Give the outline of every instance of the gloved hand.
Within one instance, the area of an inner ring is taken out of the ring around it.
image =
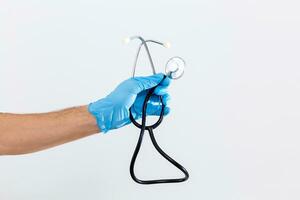
[[[159,96],[162,96],[162,101],[166,106],[164,110],[164,115],[166,115],[170,112],[170,108],[168,106],[168,102],[170,98],[166,88],[170,85],[170,80],[167,76],[163,81],[164,75],[161,73],[150,76],[144,77],[136,77],[128,79],[119,84],[116,89],[104,98],[90,104],[88,107],[89,112],[96,118],[98,126],[101,131],[105,133],[112,129],[116,129],[131,123],[131,121],[129,117],[130,113],[129,109],[131,108],[132,114],[135,120],[141,118],[142,114],[142,109],[144,100],[149,90],[154,87],[157,86],[153,94],[148,102],[147,106],[146,115],[155,115],[159,116],[161,112],[162,106],[160,102]]]

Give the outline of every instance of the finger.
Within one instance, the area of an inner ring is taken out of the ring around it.
[[[147,112],[156,112],[156,106],[160,104],[160,96],[155,95],[151,95],[151,96],[147,103]],[[147,91],[144,91],[140,93],[135,101],[134,106],[136,112],[142,113],[143,107],[144,102],[147,94]]]
[[[152,95],[150,99],[147,103],[147,106],[146,115],[155,116],[159,116],[161,112],[162,106],[162,101],[164,105],[165,105],[164,111],[164,115],[167,115],[170,111],[170,109],[168,105],[170,100],[170,96],[171,95],[167,94],[161,97],[163,98],[161,103],[160,96],[154,95]],[[141,102],[140,104],[134,104],[133,109],[133,110],[139,119],[140,116],[141,118],[143,106]]]
[[[138,119],[141,118],[142,113],[138,107],[137,109],[135,105],[131,107],[131,109],[132,115],[134,119]]]
[[[161,105],[156,108],[157,111],[156,112],[151,114],[152,115],[156,116],[160,116],[162,107]],[[170,107],[166,106],[164,108],[164,114],[163,115],[165,116],[169,114],[170,112]]]
[[[169,114],[171,110],[170,107],[166,106],[164,109],[164,116],[168,115]]]
[[[165,106],[169,105],[170,99],[171,101],[171,97],[167,92],[166,94],[162,96],[162,101]]]
[[[171,82],[171,79],[170,78],[166,76],[164,80],[160,82],[160,84],[158,85],[165,86],[169,86]]]
[[[154,94],[160,95],[164,95],[167,91],[167,89],[169,86],[171,82],[171,79],[167,77],[164,77],[166,78],[162,81],[160,83],[156,88],[154,92]]]
[[[159,116],[161,112],[162,106],[163,105],[165,106],[164,113],[164,115],[167,115],[170,111],[170,107],[168,106],[171,99],[170,95],[168,94],[166,94],[162,96],[152,95],[149,101],[148,100],[147,109],[147,115],[155,115]]]
[[[152,95],[149,101],[148,100],[148,104],[156,105],[160,105],[162,102],[165,106],[169,105],[170,99],[171,101],[171,96],[167,93],[161,96],[156,95]]]
[[[160,85],[156,87],[154,91],[154,94],[159,95],[165,95],[168,91],[167,86],[160,86]]]
[[[138,87],[137,93],[138,93],[145,90],[152,88],[156,86],[161,82],[164,77],[164,74],[160,73],[150,76],[142,77],[134,77],[133,80],[137,81]]]

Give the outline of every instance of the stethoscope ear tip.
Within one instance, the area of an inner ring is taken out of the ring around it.
[[[130,41],[131,40],[130,37],[124,37],[122,40],[123,44],[128,44]]]
[[[163,46],[167,48],[170,48],[171,47],[171,43],[170,42],[167,42],[163,43]]]

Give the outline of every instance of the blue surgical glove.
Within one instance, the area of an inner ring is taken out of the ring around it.
[[[166,106],[164,110],[164,115],[166,115],[170,112],[170,108],[168,106],[168,102],[170,99],[167,89],[170,83],[170,79],[167,76],[163,81],[164,75],[161,73],[150,76],[144,77],[136,77],[128,79],[119,84],[116,89],[104,98],[90,104],[88,107],[89,112],[96,118],[98,126],[101,131],[105,133],[110,130],[120,128],[132,122],[129,117],[130,113],[129,109],[131,108],[132,114],[135,120],[141,118],[142,114],[142,109],[144,100],[149,90],[154,87],[157,86],[153,94],[148,102],[147,106],[146,115],[155,115],[159,116],[161,112],[162,106],[160,102],[159,96],[161,96],[163,102]]]

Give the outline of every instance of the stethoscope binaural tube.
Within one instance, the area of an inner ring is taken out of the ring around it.
[[[158,121],[151,125],[146,126],[146,117],[147,103],[149,100],[154,91],[157,86],[155,87],[150,89],[146,96],[146,97],[143,104],[142,117],[142,123],[140,124],[134,119],[132,115],[131,108],[130,109],[130,119],[135,126],[140,129],[140,133],[138,141],[131,160],[130,167],[130,174],[133,180],[138,183],[141,184],[150,184],[171,183],[177,183],[186,181],[189,177],[189,174],[186,169],[167,154],[161,149],[156,140],[153,131],[153,129],[157,128],[161,123],[163,119],[164,110],[165,106],[162,101],[162,100],[161,96],[160,99],[162,106],[161,112]],[[152,142],[156,150],[167,160],[181,171],[184,173],[184,177],[180,178],[160,179],[146,180],[142,180],[136,177],[134,170],[135,163],[142,143],[144,134],[146,130],[147,130],[150,136]],[[162,81],[167,77],[165,76],[163,80]]]
[[[127,43],[131,40],[137,39],[141,41],[141,43],[137,51],[134,63],[133,72],[132,76],[134,77],[135,76],[135,72],[138,59],[140,51],[142,47],[143,46],[144,46],[149,60],[150,62],[153,74],[156,74],[156,72],[153,61],[152,57],[150,53],[149,48],[147,44],[147,42],[151,42],[163,45],[161,42],[159,42],[152,40],[145,40],[143,37],[139,36],[131,36],[133,37],[126,38],[125,41]]]
[[[170,48],[170,43],[168,42],[163,43],[155,40],[145,40],[143,37],[139,36],[131,36],[133,37],[125,38],[124,41],[125,43],[129,43],[132,40],[137,39],[141,41],[141,42],[136,53],[136,54],[133,66],[132,77],[136,76],[135,75],[135,74],[137,63],[141,49],[144,45],[150,64],[151,64],[152,73],[155,74],[156,74],[156,72],[153,61],[152,57],[150,53],[149,48],[147,43],[152,43],[157,44],[163,46],[167,48]],[[168,65],[168,63],[172,58],[167,62]],[[172,78],[171,76],[170,78]]]

